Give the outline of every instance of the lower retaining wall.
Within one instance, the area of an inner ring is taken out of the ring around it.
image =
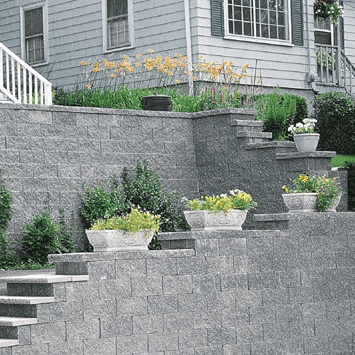
[[[274,215],[265,218],[289,222],[287,230],[269,230],[187,233],[187,239],[194,239],[195,249],[136,252],[98,253],[51,255],[50,260],[56,263],[58,274],[89,273],[89,281],[66,286],[66,300],[50,309],[51,318],[58,327],[51,326],[52,331],[60,329],[49,343],[49,349],[60,348],[63,354],[91,354],[94,348],[97,354],[116,354],[188,355],[205,354],[232,355],[281,354],[285,355],[316,354],[321,355],[352,354],[354,346],[355,322],[354,310],[355,302],[355,213],[297,213],[284,215]],[[172,234],[166,238],[174,239]],[[50,355],[58,353],[53,350]]]

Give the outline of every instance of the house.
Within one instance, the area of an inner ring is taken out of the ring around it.
[[[280,87],[311,99],[315,92],[332,88],[355,93],[355,4],[353,0],[342,0],[344,16],[336,27],[332,22],[315,20],[314,13],[314,0],[85,0],[1,0],[0,5],[0,42],[32,66],[55,86],[73,87],[78,79],[81,62],[105,57],[112,61],[120,60],[123,55],[134,56],[140,53],[145,53],[151,48],[157,53],[186,54],[194,64],[203,56],[212,62],[232,61],[239,66],[249,64],[249,78],[247,84],[252,84],[256,76],[261,76],[264,88]]]

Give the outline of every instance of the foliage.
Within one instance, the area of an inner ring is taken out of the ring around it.
[[[314,119],[312,119],[307,118],[303,120],[303,123],[300,123],[300,122],[295,125],[296,126],[292,125],[288,128],[288,131],[292,134],[312,133],[314,133],[315,123],[318,121]]]
[[[185,196],[182,200],[185,203],[186,207],[192,210],[206,210],[218,212],[224,211],[226,213],[231,210],[235,209],[240,210],[248,210],[257,206],[256,202],[252,201],[252,196],[240,190],[236,189],[230,191],[229,194],[223,194],[215,196],[201,196],[201,199],[188,200]]]
[[[318,145],[318,149],[328,151],[335,151],[339,154],[350,155],[355,155],[355,98],[339,92],[330,92],[315,96],[317,97],[312,101],[314,111],[313,117],[317,120],[316,132],[320,133],[320,139]]]
[[[287,194],[292,193],[317,193],[317,203],[318,209],[322,212],[331,207],[340,195],[342,190],[338,183],[337,178],[330,179],[325,175],[314,177],[312,177],[306,174],[300,174],[298,178],[292,181],[295,189],[290,189],[284,185],[282,188]]]
[[[4,268],[13,267],[16,263],[16,258],[13,251],[10,246],[10,243],[7,236],[7,228],[11,219],[12,213],[13,213],[11,205],[12,205],[13,196],[9,190],[5,186],[5,181],[0,170],[0,251],[1,249],[0,258],[0,268]]]
[[[282,95],[279,89],[275,89],[273,92],[265,94],[258,94],[248,98],[243,97],[241,102],[247,101],[248,106],[257,110],[257,115],[256,119],[263,121],[264,123],[263,131],[273,133],[273,140],[282,140],[289,139],[288,128],[291,124],[295,125],[296,124],[308,116],[308,112],[307,103],[305,99],[299,96],[286,93]]]
[[[130,171],[126,168],[124,169],[123,178],[123,187],[127,201],[129,201],[130,205],[140,206],[143,211],[149,212],[155,215],[160,215],[160,220],[161,224],[160,229],[162,232],[175,231],[178,229],[186,229],[186,224],[180,203],[179,190],[168,193],[164,192],[162,188],[162,182],[157,174],[154,173],[148,166],[147,161],[142,162],[144,163],[138,162],[134,168]]]
[[[330,18],[334,25],[336,26],[338,23],[338,17],[343,15],[343,9],[336,0],[315,0],[314,5],[314,15],[316,18],[320,18],[324,20],[328,18]]]
[[[351,162],[350,161],[346,161],[345,163],[345,167],[347,171],[348,175],[348,210],[350,210],[354,211],[355,209],[355,161]]]
[[[148,212],[144,212],[139,209],[132,206],[131,211],[128,215],[120,216],[122,217],[115,216],[97,220],[90,229],[93,230],[121,230],[133,233],[136,233],[141,230],[148,230],[157,232],[159,230],[160,220],[160,216],[151,214]]]
[[[154,56],[154,50],[150,49],[146,55],[137,54],[133,57],[125,55],[117,62],[107,60],[106,58],[99,58],[91,64],[90,61],[84,61],[80,63],[79,87],[85,85],[85,87],[90,89],[106,87],[116,87],[120,85],[125,85],[129,88],[165,87],[183,84],[193,81],[196,83],[203,82],[211,82],[224,85],[237,84],[242,79],[248,76],[247,71],[248,63],[241,68],[235,67],[232,61],[220,63],[214,63],[206,61],[204,57],[200,55],[198,63],[189,63],[189,58],[178,53],[173,58],[169,55],[163,56],[159,54]]]
[[[58,224],[50,215],[48,211],[43,214],[37,214],[31,222],[25,224],[23,230],[24,236],[21,242],[21,248],[23,255],[26,260],[43,265],[47,263],[47,258],[48,254],[67,252],[71,252],[75,251],[74,244],[70,238],[70,234],[64,220],[64,212],[61,211],[61,222]]]
[[[347,167],[352,164],[355,164],[355,155],[338,155],[338,153],[335,157],[331,158],[331,161],[332,167]]]
[[[104,183],[95,183],[93,187],[83,185],[84,191],[81,196],[81,200],[82,206],[80,210],[81,216],[83,217],[85,228],[89,228],[95,221],[106,216],[113,216],[117,215],[119,216],[126,212],[130,206],[125,196],[124,192],[121,188],[117,177],[114,175],[109,178],[109,186],[106,188]]]

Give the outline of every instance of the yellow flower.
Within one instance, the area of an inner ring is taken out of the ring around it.
[[[87,89],[91,89],[92,88],[91,84],[87,84],[86,87]]]
[[[80,66],[87,66],[90,64],[86,61],[82,61],[80,64],[82,65]]]
[[[139,58],[143,55],[140,54],[136,54],[136,58]]]
[[[205,56],[201,55],[200,54],[199,59],[204,59],[204,57]]]
[[[176,83],[181,83],[181,81],[179,80],[175,80]]]
[[[149,49],[148,52],[150,53],[154,53],[154,50],[153,49]]]
[[[93,68],[92,72],[96,73],[101,71],[102,69],[100,67],[96,67],[94,68]]]
[[[117,77],[116,76],[113,72],[110,76],[113,78]]]

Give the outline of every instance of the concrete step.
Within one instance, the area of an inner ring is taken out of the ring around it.
[[[88,275],[57,275],[43,274],[41,275],[37,275],[17,276],[1,278],[0,282],[13,283],[32,283],[37,284],[35,283],[48,284],[66,282],[86,281],[90,280]]]
[[[26,325],[37,324],[37,318],[33,318],[17,317],[10,317],[0,316],[0,326],[9,327],[14,327]]]
[[[0,304],[21,304],[26,305],[30,304],[31,305],[35,304],[50,303],[54,303],[55,301],[54,297],[41,297],[21,296],[0,296]]]
[[[16,339],[8,339],[0,338],[0,348],[5,347],[7,347],[19,345],[19,341]]]

